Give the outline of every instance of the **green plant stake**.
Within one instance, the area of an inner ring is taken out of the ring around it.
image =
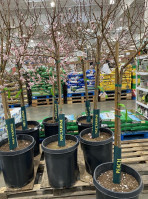
[[[89,100],[85,102],[86,110],[87,122],[91,122],[90,111],[90,101]]]
[[[24,130],[28,129],[27,117],[26,112],[26,108],[24,105],[22,108],[21,106],[21,111],[22,125],[22,129]]]
[[[114,145],[114,159],[113,174],[113,183],[118,184],[120,184],[121,178],[121,148],[117,147],[119,146]],[[125,105],[123,104],[119,104],[117,105],[125,108]],[[119,118],[122,116],[116,115],[114,116]],[[126,118],[126,113],[125,116]]]
[[[58,133],[58,146],[63,147],[61,146],[65,146],[65,114],[59,114],[59,118]]]
[[[16,136],[15,125],[14,118],[12,118],[4,120],[6,121],[6,127],[8,136],[9,148],[10,150],[14,150],[17,146],[17,140]]]
[[[99,137],[100,131],[100,109],[96,109],[96,111],[94,108],[93,113],[93,125],[92,134],[92,138],[96,138]]]
[[[55,100],[54,105],[55,116],[55,120],[57,123],[59,119],[58,116],[58,104],[57,100]]]
[[[118,147],[114,145],[114,159],[113,174],[113,183],[118,184],[120,184],[121,176],[121,148]]]

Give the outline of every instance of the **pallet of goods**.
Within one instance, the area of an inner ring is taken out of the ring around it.
[[[85,87],[84,83],[83,74],[81,73],[71,73],[68,75],[67,88],[67,102],[68,104],[77,103],[84,103],[85,101]],[[102,95],[101,93],[100,97],[100,101],[104,101],[108,100],[115,99],[115,69],[114,69],[108,74],[101,74],[100,79],[100,87],[104,90],[105,94]],[[131,87],[132,79],[131,75],[132,67],[133,66],[129,65],[123,75],[122,82],[122,87],[121,98],[124,99],[131,99],[132,97],[132,92]],[[88,70],[87,72],[86,70],[87,78],[87,83],[89,99],[92,103],[94,98],[94,94],[95,74],[95,70]]]
[[[19,96],[15,96],[18,94],[19,90],[19,88],[17,82],[12,82],[7,80],[6,82],[7,92],[6,90],[7,94],[7,99],[9,107],[12,108],[16,107],[20,107],[21,103],[20,98],[20,94]],[[23,85],[23,90],[25,105],[28,106],[29,102],[28,104],[28,100],[27,87],[25,83]],[[10,98],[8,98],[8,91],[10,91]]]
[[[38,68],[36,73],[32,75],[31,83],[32,81],[34,84],[31,89],[32,95],[32,105],[33,107],[45,105],[49,105],[53,104],[52,94],[51,89],[52,91],[52,86],[49,82],[49,79],[52,75],[52,67],[51,70],[47,70],[47,67],[43,66],[42,66]],[[56,84],[55,86],[55,94],[57,100],[58,98],[58,89]],[[35,79],[36,80],[38,80],[38,75],[40,76],[41,80],[39,83],[35,83]],[[62,91],[63,93],[63,88]]]

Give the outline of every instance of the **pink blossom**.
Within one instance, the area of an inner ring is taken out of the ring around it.
[[[3,59],[5,62],[8,58],[9,57],[5,54],[3,54]]]

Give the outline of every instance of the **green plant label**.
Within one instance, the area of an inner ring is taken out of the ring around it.
[[[116,146],[114,146],[114,159],[113,174],[113,183],[118,184],[120,184],[121,176],[121,148],[120,148]]]
[[[24,105],[22,108],[21,106],[21,111],[22,125],[22,129],[25,130],[28,128],[27,119],[26,111],[26,107]]]
[[[58,146],[62,146],[60,147],[65,146],[65,114],[59,114],[59,118],[58,133]]]
[[[14,150],[17,146],[17,141],[16,134],[15,125],[14,118],[10,118],[12,119],[8,119],[4,120],[6,121],[6,128],[8,136],[9,148],[10,150]]]
[[[99,137],[100,127],[100,110],[98,109],[94,109],[93,112],[93,125],[92,134],[92,138],[94,138]]]
[[[91,122],[90,111],[90,101],[89,100],[85,102],[86,110],[87,122]]]
[[[58,103],[55,99],[54,103],[54,107],[55,115],[55,121],[57,122],[59,118],[58,117]]]

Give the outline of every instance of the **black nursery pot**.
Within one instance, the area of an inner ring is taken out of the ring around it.
[[[52,136],[58,134],[58,122],[52,123],[47,123],[48,120],[52,120],[52,117],[51,117],[44,119],[42,123],[43,123],[44,127],[45,136],[46,138],[50,136]],[[65,119],[65,130],[67,133],[67,121],[68,121],[66,117]]]
[[[113,164],[112,162],[108,162],[100,165],[95,169],[93,178],[93,182],[96,188],[96,199],[130,199],[139,199],[139,195],[142,191],[143,187],[143,183],[141,178],[138,172],[133,169],[130,167],[124,164],[121,165],[121,171],[131,175],[138,181],[139,185],[139,187],[133,191],[131,192],[114,192],[105,188],[102,186],[97,182],[97,178],[103,173],[109,170],[113,170]]]
[[[77,163],[77,148],[79,143],[77,138],[74,136],[70,135],[66,135],[66,140],[72,140],[76,142],[74,146],[71,147],[63,150],[61,146],[61,150],[55,150],[47,148],[45,147],[50,143],[58,140],[58,135],[54,135],[56,136],[51,136],[45,139],[42,143],[42,148],[44,152],[45,156],[46,165],[47,169],[48,178],[50,185],[54,188],[68,188],[70,187],[77,181],[78,177],[79,171]]]
[[[32,129],[22,130],[17,130],[18,127],[22,126],[22,122],[20,122],[15,125],[16,129],[16,133],[17,135],[22,134],[30,135],[34,138],[36,143],[34,149],[34,156],[36,156],[40,153],[39,146],[39,132],[40,124],[36,121],[27,121],[28,125],[33,125],[36,127]]]
[[[23,135],[17,135],[17,139],[20,140],[26,140],[31,142],[31,144],[27,147],[21,150],[17,151],[10,151],[8,152],[0,151],[0,158],[1,166],[5,182],[8,187],[19,188],[24,186],[30,182],[33,179],[34,175],[34,149],[35,141],[33,137],[32,136],[21,134]],[[0,146],[1,146],[8,142],[8,138],[0,142]]]
[[[105,132],[111,135],[112,136],[108,139],[103,141],[98,141],[92,142],[94,141],[88,141],[83,139],[83,135],[90,133],[91,133],[92,129],[93,128],[88,128],[84,130],[80,133],[80,139],[81,147],[83,151],[85,163],[86,170],[89,174],[93,175],[93,173],[96,167],[101,164],[107,162],[111,162],[112,160],[112,147],[113,137],[113,133],[110,129],[106,128],[100,128],[101,133],[102,132]]]
[[[83,131],[84,129],[91,128],[92,127],[92,123],[87,123],[89,124],[83,123],[81,123],[82,120],[86,120],[87,118],[87,116],[82,116],[76,119],[78,120],[76,122],[78,126],[78,132],[80,135],[81,131]],[[92,116],[90,116],[91,118],[92,120]]]
[[[82,131],[85,129],[90,128],[92,127],[92,123],[87,123],[89,124],[83,123],[80,121],[88,119],[87,118],[87,116],[82,116],[76,119],[78,120],[76,122],[78,126],[78,131],[79,135],[81,132]],[[100,126],[101,128],[101,123],[102,121],[100,118]],[[90,116],[91,118],[92,120],[92,116]]]

